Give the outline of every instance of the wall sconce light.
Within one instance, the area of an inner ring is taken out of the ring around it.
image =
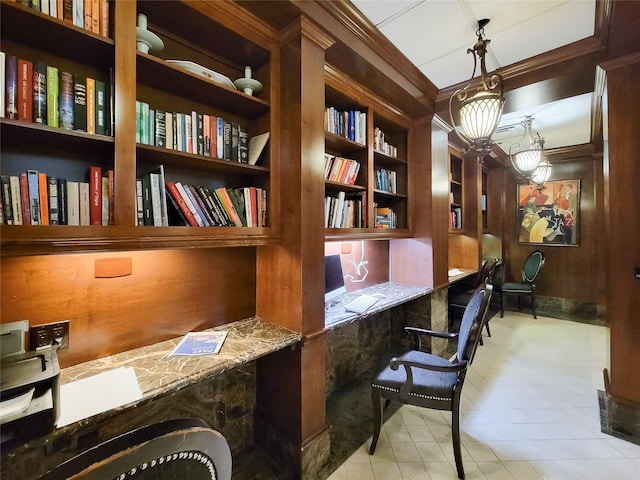
[[[480,160],[491,151],[492,142],[491,137],[495,131],[501,117],[504,104],[503,89],[503,78],[498,74],[489,75],[486,70],[485,56],[490,40],[484,38],[484,27],[489,23],[489,19],[478,20],[477,41],[473,48],[467,49],[467,53],[473,53],[474,67],[470,82],[463,88],[455,91],[450,98],[449,107],[450,117],[457,135],[468,145],[470,150],[475,152]],[[478,86],[475,94],[469,97],[469,90],[476,72],[478,58],[480,59],[481,79],[481,86]],[[453,114],[453,101],[460,103],[458,110],[460,123],[462,131],[455,127],[457,123]]]
[[[525,129],[523,136],[520,141],[510,147],[509,152],[510,158],[513,166],[522,176],[530,178],[533,173],[538,167],[542,161],[544,140],[538,133],[534,134],[531,127],[533,118],[527,115],[521,123]],[[527,139],[528,143],[524,141]]]

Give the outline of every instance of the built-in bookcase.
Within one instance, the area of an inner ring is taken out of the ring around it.
[[[450,148],[449,157],[449,182],[450,208],[449,231],[462,231],[464,227],[463,216],[464,211],[463,207],[464,203],[463,184],[464,180],[463,171],[463,161],[461,156],[455,151]]]
[[[325,178],[325,213],[332,214],[327,209],[331,198],[356,199],[361,202],[364,220],[361,228],[350,224],[338,227],[329,223],[325,235],[326,239],[367,238],[395,238],[409,235],[407,178],[408,174],[408,124],[402,116],[386,111],[383,104],[372,94],[328,66],[325,71],[325,96],[326,116],[332,119],[333,112],[339,112],[338,118],[344,118],[349,125],[349,118],[356,118],[360,115],[366,116],[365,130],[367,135],[345,137],[343,130],[334,131],[325,118],[325,151],[327,155],[348,158],[357,161],[360,168],[354,185],[347,185],[333,182]],[[352,206],[347,204],[346,213]]]
[[[140,1],[136,2],[110,2],[110,37],[97,35],[42,13],[19,2],[1,2],[2,51],[34,61],[40,60],[76,74],[96,78],[111,86],[109,101],[114,118],[107,136],[55,128],[11,119],[1,119],[2,151],[2,174],[15,175],[28,169],[36,169],[53,176],[85,180],[91,165],[115,172],[114,218],[111,226],[1,226],[3,255],[139,248],[140,243],[152,248],[264,245],[273,241],[271,226],[279,223],[279,211],[272,209],[274,150],[279,132],[272,127],[274,92],[274,52],[278,49],[259,28],[251,28],[236,19],[241,7],[224,3],[214,6],[197,3]],[[266,227],[137,227],[136,179],[161,165],[168,180],[216,188],[256,187],[266,191],[267,206]],[[196,113],[223,118],[227,122],[244,126],[249,138],[267,132],[272,135],[256,165],[226,160],[217,156],[177,151],[164,147],[136,142],[136,101],[147,102],[151,108],[169,112]],[[165,60],[190,61],[218,73],[232,81],[245,76],[245,67],[251,67],[253,77],[262,83],[262,91],[251,96],[224,83],[179,68]],[[149,29],[162,40],[165,48],[144,53],[136,50],[136,26],[138,13],[146,15]]]

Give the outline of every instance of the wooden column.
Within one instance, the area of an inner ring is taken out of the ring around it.
[[[306,17],[301,17],[283,31],[281,55],[281,103],[279,177],[279,189],[281,214],[286,220],[280,227],[283,241],[278,245],[259,248],[257,262],[257,314],[267,320],[301,333],[304,339],[300,348],[265,360],[258,367],[258,395],[260,407],[270,423],[299,460],[297,476],[308,477],[329,454],[329,438],[325,418],[325,376],[324,293],[324,72],[324,52],[333,41]]]
[[[601,394],[602,420],[603,431],[640,443],[640,376],[638,368],[640,361],[640,279],[636,274],[640,266],[640,211],[637,207],[640,176],[638,157],[640,150],[640,137],[638,133],[638,119],[640,115],[640,98],[637,91],[637,81],[640,76],[640,51],[601,65],[602,71],[606,72],[606,89],[603,97],[604,149],[605,236],[608,240],[608,254],[606,262],[607,287],[606,294],[607,315],[610,323],[610,363],[605,372],[605,397]]]

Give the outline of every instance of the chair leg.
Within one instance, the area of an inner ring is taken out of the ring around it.
[[[501,293],[500,296],[500,307],[501,309],[500,314],[500,318],[503,318],[504,314],[504,294]]]
[[[370,456],[374,454],[377,444],[381,427],[382,415],[382,408],[380,394],[379,390],[375,388],[372,388],[372,395],[371,393],[373,407],[374,421],[374,428],[372,440],[369,452]]]
[[[531,306],[534,320],[535,319],[537,319],[535,307],[535,294],[532,294],[531,297]]]
[[[459,392],[454,392],[452,403],[452,437],[454,454],[458,478],[462,480],[465,478],[461,450],[460,425],[460,396]]]
[[[487,320],[485,324],[485,326],[488,338],[489,337],[491,337],[491,334],[489,326],[489,321]]]

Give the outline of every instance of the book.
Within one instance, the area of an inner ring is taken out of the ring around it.
[[[46,68],[47,84],[47,125],[51,127],[59,127],[59,69],[48,64]]]
[[[239,227],[243,226],[242,220],[240,218],[238,213],[235,208],[234,204],[226,188],[224,187],[220,187],[214,190],[214,192],[218,197],[227,214],[233,222],[234,226]]]
[[[108,189],[108,198],[109,206],[108,221],[108,225],[114,225],[115,211],[115,173],[113,169],[107,169]]]
[[[170,356],[176,356],[185,355],[189,356],[208,355],[218,354],[228,334],[228,331],[218,330],[219,331],[199,332],[190,332],[185,335],[171,353]]]
[[[202,117],[202,124],[203,146],[203,150],[202,155],[207,156],[207,157],[211,156],[211,121],[210,123],[211,117],[205,114]]]
[[[89,182],[78,182],[79,190],[79,205],[80,221],[80,225],[85,226],[91,225],[90,209],[91,209],[90,191],[90,187]]]
[[[5,117],[9,119],[18,119],[18,99],[17,95],[18,89],[18,58],[15,56],[10,54],[6,54],[5,59],[5,89],[4,93],[5,97]]]
[[[22,59],[18,59],[18,88],[17,92],[18,112],[18,119],[23,121],[32,122],[33,118],[33,65],[30,61]]]
[[[1,51],[0,52],[0,118],[5,118],[5,105],[6,83],[6,53]]]
[[[212,226],[207,215],[204,212],[198,199],[191,186],[184,184],[186,185],[182,185],[184,191],[191,203],[194,207],[196,212],[196,217],[202,225],[200,226]]]
[[[73,99],[74,103],[73,108],[74,129],[80,131],[87,132],[87,100],[86,81],[84,77],[80,77],[76,75],[74,78],[73,91]]]
[[[58,178],[58,187],[57,191],[58,195],[58,205],[59,225],[68,225],[68,209],[67,192],[68,194],[67,180],[64,178]]]
[[[54,176],[48,176],[47,179],[48,204],[49,206],[49,221],[50,225],[60,225],[59,210],[58,187],[58,178]]]
[[[59,118],[60,126],[67,130],[74,130],[74,81],[73,76],[70,72],[62,71],[61,70],[60,75],[59,109],[60,107]]]
[[[223,139],[222,137],[223,144],[223,148],[222,150],[223,154],[221,158],[225,160],[231,160],[232,135],[232,126],[231,122],[225,121],[223,119]]]
[[[42,172],[38,172],[38,190],[39,196],[40,218],[40,225],[49,225],[50,223],[49,215],[48,186],[48,182],[46,173]]]
[[[100,12],[99,16],[100,20],[100,34],[105,37],[109,38],[110,12],[110,4],[109,0],[100,0],[99,5],[100,3]]]
[[[20,207],[22,211],[22,219],[24,225],[32,225],[31,216],[31,205],[29,187],[28,172],[22,172],[19,177],[19,183],[20,189],[19,191]]]
[[[135,133],[136,143],[140,143],[141,141],[141,102],[137,100],[136,100],[135,104],[136,122],[136,126]]]
[[[196,118],[197,128],[195,129],[197,134],[196,149],[194,149],[194,153],[198,153],[200,155],[204,155],[204,119],[202,114],[196,114]]]
[[[39,184],[38,171],[30,169],[31,170],[27,170],[28,189],[29,207],[29,212],[31,220],[31,225],[40,225],[40,205]]]
[[[248,226],[247,221],[245,207],[244,193],[242,189],[238,188],[227,188],[226,190],[232,202],[236,212],[241,222],[241,226],[245,227]]]
[[[238,162],[248,164],[248,128],[244,125],[238,125]]]
[[[89,170],[89,225],[102,225],[102,171],[101,167],[95,166],[91,166]]]
[[[198,113],[192,110],[190,119],[191,143],[191,153],[197,154],[199,152],[198,139]]]
[[[165,147],[168,149],[175,149],[174,142],[174,114],[170,112],[166,112],[165,119]]]
[[[143,204],[143,224],[146,226],[153,226],[153,211],[151,191],[151,180],[150,175],[147,171],[142,177]]]
[[[1,193],[3,202],[5,217],[5,223],[9,225],[13,225],[13,203],[11,197],[11,189],[9,177],[8,175],[0,175],[0,179]]]
[[[21,200],[20,177],[13,175],[9,177],[9,181],[11,196],[11,202],[13,213],[13,225],[23,225],[22,204]]]
[[[150,172],[149,175],[150,182],[151,202],[152,224],[154,226],[162,226],[163,223],[161,203],[160,182],[160,175],[154,172]]]
[[[184,147],[183,151],[189,153],[194,153],[193,148],[193,128],[192,115],[185,113],[182,117],[184,122],[183,125],[183,143]]]
[[[101,9],[100,4],[100,0],[92,0],[92,27],[91,31],[96,34],[100,34],[100,13]]]
[[[73,22],[74,26],[76,26],[80,28],[84,28],[84,0],[72,0],[73,6]]]
[[[144,225],[144,218],[143,195],[143,184],[141,178],[137,178],[136,181],[136,223],[139,227]]]
[[[66,192],[66,199],[67,225],[76,226],[80,226],[80,199],[79,182],[75,181],[67,181],[66,184],[67,189]]]
[[[238,134],[239,126],[237,123],[233,122],[231,124],[231,145],[230,160],[235,162],[239,162],[239,138]]]
[[[201,196],[197,188],[191,185],[192,186],[185,186],[185,190],[187,187],[191,193],[191,197],[199,212],[205,221],[205,226],[214,226],[217,224],[214,218],[207,207],[204,200]]]
[[[43,61],[36,61],[33,66],[33,82],[32,80],[33,90],[32,121],[42,124],[47,124],[47,88],[46,65]]]
[[[86,109],[87,133],[96,134],[96,88],[95,79],[87,76],[86,81]]]
[[[84,0],[84,29],[90,31],[92,30],[92,24],[93,20],[92,17],[93,14],[92,9],[92,4],[93,4],[92,0]]]
[[[216,156],[220,159],[224,159],[224,120],[220,117],[216,117]]]
[[[63,21],[70,24],[73,24],[74,15],[73,8],[73,0],[63,0],[62,5],[63,3],[62,17]]]
[[[175,186],[191,214],[194,218],[197,226],[205,226],[204,222],[202,218],[197,211],[195,206],[187,192],[184,187],[180,182],[176,182]]]
[[[270,132],[266,132],[264,133],[253,137],[249,140],[248,149],[248,165],[255,165],[257,164],[264,149],[268,141],[270,136]]]
[[[166,182],[166,186],[169,196],[175,201],[179,208],[182,214],[187,221],[189,225],[194,226],[198,226],[198,223],[184,199],[184,198],[177,188],[175,182],[170,181]]]
[[[166,147],[166,112],[160,110],[155,110],[155,115],[154,144],[159,147]]]
[[[105,82],[96,79],[95,84],[95,100],[96,104],[95,109],[95,134],[106,135],[107,133],[107,95]]]
[[[175,199],[173,194],[170,193],[167,186],[167,206],[168,224],[172,226],[189,226],[190,224],[178,203]]]
[[[150,140],[149,121],[150,107],[148,103],[141,101],[140,104],[140,143],[146,145],[150,145]]]

